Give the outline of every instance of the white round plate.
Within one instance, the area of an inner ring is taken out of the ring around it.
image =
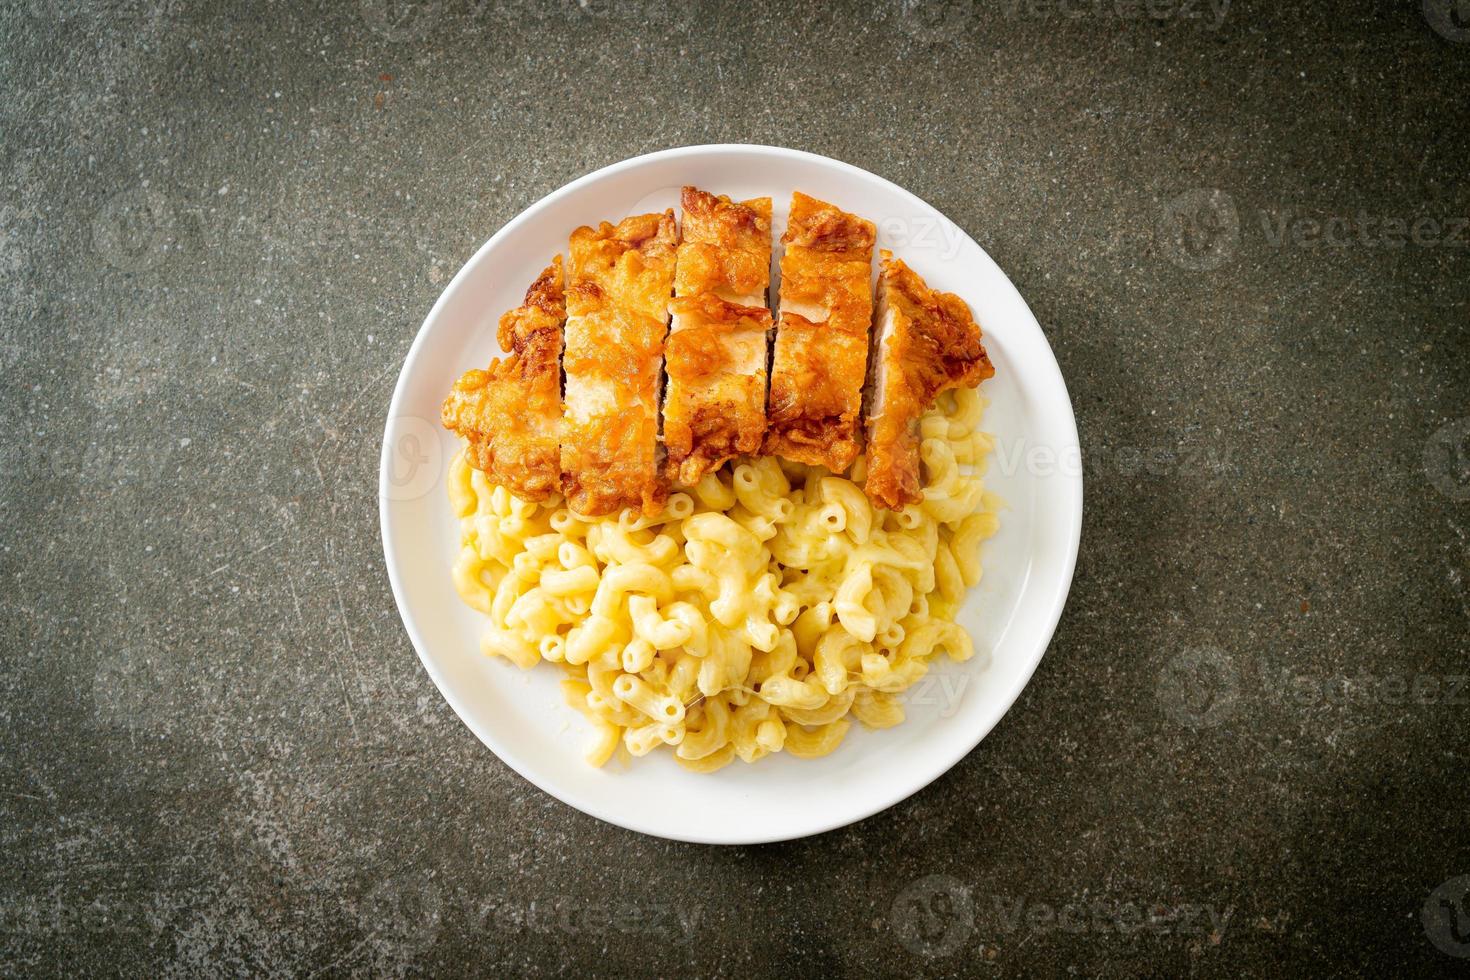
[[[1080,455],[1073,413],[1056,360],[1034,316],[1003,272],[972,239],[928,204],[888,181],[850,165],[808,153],[766,146],[710,145],[659,151],[612,165],[568,184],[521,213],[478,250],[435,303],[408,354],[391,403],[381,460],[380,511],[386,566],[405,626],[431,678],[464,722],[503,761],[540,788],[585,813],[632,830],[682,841],[741,845],[802,837],[850,824],[901,801],[951,768],[995,726],[1033,674],[1056,627],[1072,578],[1080,538],[1082,495]],[[882,732],[855,726],[836,753],[815,761],[778,753],[750,765],[737,761],[712,775],[687,772],[664,751],[597,770],[582,761],[590,726],[560,698],[561,671],[547,664],[527,672],[480,654],[477,644],[483,616],[461,604],[450,578],[459,527],[446,499],[444,473],[458,442],[438,424],[440,402],[459,374],[496,356],[495,327],[500,313],[519,304],[525,288],[578,226],[673,206],[684,183],[741,199],[772,196],[775,234],[784,230],[790,195],[796,188],[875,221],[879,246],[890,248],[936,288],[960,294],[976,312],[997,374],[981,388],[990,400],[983,427],[998,437],[986,484],[1007,501],[999,532],[981,550],[985,573],[958,616],[973,638],[978,656],[962,665],[944,659],[907,695],[907,722]]]

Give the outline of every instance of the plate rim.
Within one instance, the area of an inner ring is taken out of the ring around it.
[[[1054,351],[1033,311],[1003,268],[960,226],[927,201],[893,181],[858,166],[817,153],[767,144],[713,143],[673,147],[633,156],[598,168],[547,193],[506,222],[465,260],[425,315],[404,358],[388,407],[379,459],[379,531],[385,567],[400,620],[430,680],[461,721],[505,766],[561,803],[608,824],[653,837],[687,843],[741,846],[801,839],[855,824],[894,806],[931,785],[972,752],[997,727],[1029,685],[1049,649],[1071,589],[1080,550],[1085,483],[1083,469],[1056,472],[1071,482],[1066,555],[1041,628],[1034,631],[1032,643],[1039,648],[1015,685],[996,702],[1003,703],[993,722],[940,758],[941,764],[927,766],[920,780],[897,782],[892,792],[877,793],[852,811],[825,817],[789,832],[783,830],[739,836],[673,832],[648,826],[640,819],[611,814],[595,803],[573,800],[514,761],[513,754],[503,750],[499,739],[470,720],[468,712],[426,652],[426,643],[412,622],[399,574],[396,551],[390,532],[392,496],[389,492],[393,462],[390,439],[396,422],[401,416],[407,381],[425,347],[429,327],[483,254],[530,222],[556,200],[598,180],[652,161],[725,152],[735,152],[803,159],[844,170],[853,175],[880,183],[938,215],[997,268],[1016,296],[1050,359],[1047,366],[1059,388],[1065,413],[1066,445],[1056,447],[1059,452],[1076,450],[1080,457],[1080,441],[1072,398]]]

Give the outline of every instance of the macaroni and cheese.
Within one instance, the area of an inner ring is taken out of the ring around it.
[[[993,439],[978,428],[986,401],[974,388],[944,393],[921,421],[923,501],[897,511],[875,510],[862,490],[866,461],[860,457],[846,477],[773,457],[737,460],[669,498],[663,512],[651,519],[630,508],[615,516],[587,518],[570,511],[559,496],[532,504],[491,483],[459,453],[449,467],[449,497],[461,524],[461,545],[452,576],[462,600],[488,616],[480,648],[526,669],[546,660],[563,666],[565,699],[590,720],[596,732],[586,760],[600,767],[621,747],[636,757],[667,745],[681,764],[702,772],[784,751],[803,758],[825,755],[839,746],[853,721],[881,729],[903,721],[902,693],[920,679],[941,650],[956,661],[973,656],[971,639],[952,619],[965,591],[980,579],[979,545],[997,529],[1000,501],[983,488],[982,476]]]

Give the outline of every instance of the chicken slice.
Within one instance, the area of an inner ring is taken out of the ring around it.
[[[995,373],[982,342],[982,334],[966,303],[958,295],[932,291],[916,273],[885,249],[881,253],[882,266],[878,286],[876,332],[873,351],[867,427],[867,474],[864,490],[874,505],[894,509],[923,500],[920,487],[919,420],[941,392],[952,388],[973,387]]]
[[[668,490],[660,474],[658,436],[660,383],[678,238],[672,210],[624,218],[617,226],[604,222],[597,228],[580,227],[570,235],[566,337],[563,365],[566,380],[560,458],[563,490],[571,508],[586,516],[602,516],[630,506],[652,516],[661,510]]]
[[[565,317],[563,266],[559,254],[528,288],[523,305],[504,314],[499,321],[498,342],[508,357],[491,363],[487,370],[470,370],[456,382],[441,409],[442,424],[467,440],[467,460],[496,484],[529,501],[541,501],[560,490],[559,436],[562,417],[560,363]]]
[[[766,361],[772,318],[765,304],[769,285],[771,198],[761,198],[739,203],[687,186],[682,191],[682,236],[678,251],[672,324],[667,346],[668,385],[662,422],[668,478],[690,486],[735,455],[759,452],[765,431]]]
[[[842,473],[852,464],[860,448],[858,433],[872,309],[871,262],[876,230],[871,222],[796,191],[792,199],[789,225],[781,240],[786,247],[781,261],[780,314],[771,378],[764,452]]]

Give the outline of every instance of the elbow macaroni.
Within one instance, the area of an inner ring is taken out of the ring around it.
[[[638,757],[666,744],[680,763],[702,773],[783,750],[802,758],[828,754],[840,744],[854,719],[869,728],[886,728],[904,720],[901,693],[923,676],[940,650],[956,661],[973,656],[970,637],[951,620],[966,590],[981,579],[979,547],[998,527],[999,500],[984,491],[982,478],[992,439],[978,428],[986,401],[975,389],[945,393],[920,423],[923,502],[896,512],[874,510],[857,481],[865,468],[859,459],[850,479],[772,457],[739,461],[670,496],[664,513],[652,520],[628,511],[615,517],[582,518],[556,498],[533,505],[490,483],[458,454],[449,466],[448,495],[461,526],[461,546],[451,574],[462,601],[489,616],[480,647],[525,669],[545,660],[563,665],[563,695],[595,726],[586,761],[600,767],[621,747]]]

